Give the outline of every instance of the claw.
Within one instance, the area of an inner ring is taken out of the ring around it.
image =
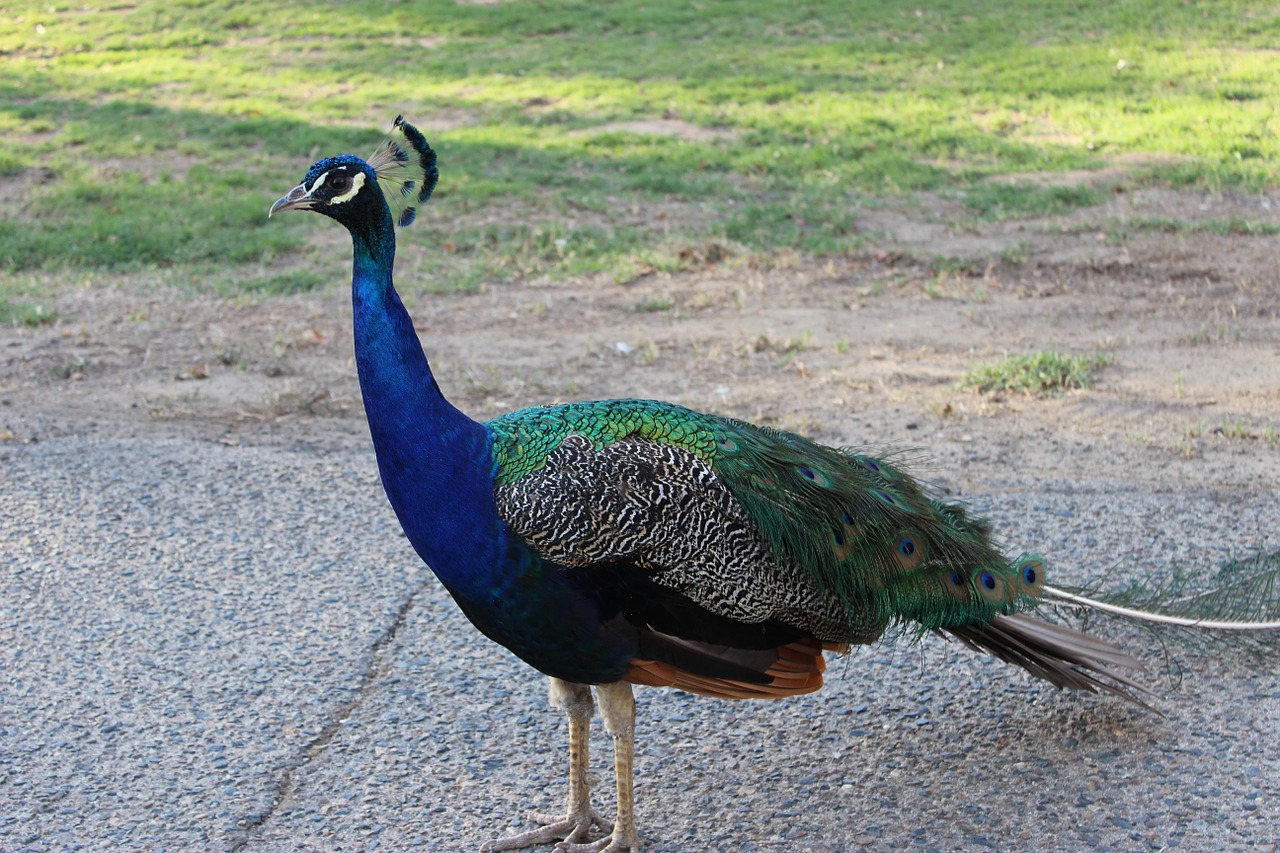
[[[561,853],[639,853],[639,847],[622,844],[616,839],[612,837],[607,837],[594,842],[584,844],[562,841],[556,845],[555,850]]]
[[[559,842],[557,849],[588,852],[603,850],[594,843],[579,844],[594,832],[612,832],[613,824],[599,815],[593,808],[587,815],[579,816],[570,815],[563,818],[534,813],[528,815],[529,819],[544,825],[510,837],[485,842],[480,848],[480,853],[513,850]],[[611,838],[607,837],[602,842],[609,842]],[[560,846],[566,844],[572,845],[568,847]]]
[[[589,812],[589,820],[585,821],[578,817],[571,815],[564,817],[537,812],[530,812],[526,814],[527,819],[546,828],[552,826],[574,826],[581,831],[582,835],[587,834],[593,830],[602,833],[612,832],[614,826],[613,822],[602,817],[595,809],[591,808]],[[561,837],[568,840],[581,840],[567,835]]]

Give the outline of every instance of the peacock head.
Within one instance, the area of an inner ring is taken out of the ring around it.
[[[268,215],[285,210],[311,210],[333,218],[350,228],[359,223],[370,221],[388,207],[399,225],[406,226],[415,220],[417,206],[428,200],[438,180],[435,154],[420,132],[398,116],[391,132],[367,161],[351,154],[322,159],[311,166],[302,182],[272,206]]]

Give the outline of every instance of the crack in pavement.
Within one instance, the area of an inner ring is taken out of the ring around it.
[[[273,817],[283,811],[298,790],[297,775],[299,770],[325,751],[337,735],[344,722],[363,704],[376,688],[376,684],[389,669],[384,653],[394,640],[418,600],[433,578],[430,573],[424,571],[422,580],[400,603],[390,624],[376,639],[370,649],[368,665],[361,674],[354,696],[338,707],[316,737],[306,744],[297,758],[283,765],[271,805],[260,814],[252,814],[241,820],[237,836],[226,848],[231,853],[242,850],[261,836],[263,830]]]

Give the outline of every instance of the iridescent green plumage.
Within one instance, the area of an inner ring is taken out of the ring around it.
[[[493,454],[496,466],[495,481],[498,486],[508,485],[542,467],[548,454],[570,434],[581,435],[597,446],[613,443],[627,436],[635,435],[688,450],[709,461],[714,461],[717,426],[732,423],[723,419],[658,401],[632,400],[609,400],[529,408],[506,414],[487,423],[493,435]]]

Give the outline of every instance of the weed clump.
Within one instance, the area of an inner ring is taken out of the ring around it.
[[[996,393],[1007,392],[1022,393],[1032,396],[1056,396],[1069,389],[1089,388],[1093,385],[1094,373],[1112,363],[1113,357],[1104,353],[1089,356],[1064,354],[1054,350],[1043,350],[1027,355],[1010,357],[996,363],[979,365],[966,373],[960,381],[961,387],[974,389],[979,393]]]

